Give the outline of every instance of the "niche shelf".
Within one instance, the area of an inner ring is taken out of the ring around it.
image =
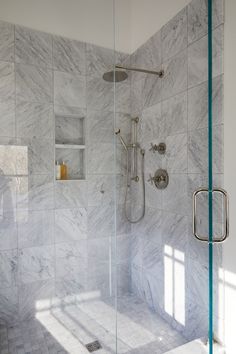
[[[64,115],[55,115],[55,160],[60,162],[60,164],[64,161],[67,166],[68,174],[68,180],[56,180],[59,182],[64,182],[72,180],[84,180],[85,178],[85,118],[83,117]]]

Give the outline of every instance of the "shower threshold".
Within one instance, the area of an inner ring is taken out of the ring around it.
[[[200,339],[196,339],[198,340],[195,340],[186,344],[175,349],[167,352],[164,354],[190,354],[188,353],[195,354],[208,354],[209,352],[209,346]],[[214,345],[214,354],[225,354],[225,350],[220,344],[216,343]]]

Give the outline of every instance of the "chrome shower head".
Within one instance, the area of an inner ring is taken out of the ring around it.
[[[120,82],[124,81],[128,78],[128,74],[125,71],[121,70],[111,70],[113,71],[109,71],[103,74],[103,79],[108,82]]]

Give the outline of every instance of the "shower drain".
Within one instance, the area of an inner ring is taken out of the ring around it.
[[[85,346],[89,352],[94,352],[102,348],[101,343],[100,345],[99,341],[96,341],[92,342],[86,345]]]

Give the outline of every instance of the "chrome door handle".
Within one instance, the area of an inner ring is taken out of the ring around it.
[[[229,236],[229,200],[227,192],[223,189],[219,188],[215,188],[212,192],[213,194],[215,193],[219,193],[223,195],[224,201],[224,232],[221,238],[214,238],[213,236],[213,243],[221,243],[225,241]],[[197,234],[197,196],[202,193],[209,193],[209,190],[205,188],[203,188],[196,190],[193,194],[193,233],[196,239],[203,242],[209,242],[209,237],[207,236],[202,236]]]

